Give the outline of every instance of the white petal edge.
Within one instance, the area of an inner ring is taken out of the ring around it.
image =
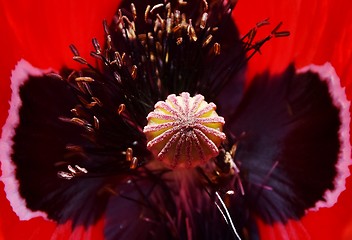
[[[29,76],[41,76],[54,70],[50,69],[44,70],[33,67],[30,63],[25,60],[21,59],[16,65],[14,70],[12,71],[11,80],[11,88],[12,92],[10,102],[10,107],[7,119],[2,129],[2,134],[0,140],[0,158],[2,174],[0,179],[5,185],[4,189],[7,197],[14,212],[16,213],[20,220],[28,220],[35,217],[42,217],[47,219],[46,213],[38,211],[32,211],[26,207],[26,201],[20,196],[19,189],[19,183],[15,176],[16,170],[16,166],[12,163],[11,156],[13,152],[13,138],[15,135],[15,129],[19,123],[19,111],[22,105],[22,103],[19,94],[20,87],[27,81]]]
[[[333,101],[333,103],[340,111],[339,117],[341,122],[341,125],[338,133],[340,142],[340,150],[338,158],[338,161],[336,165],[337,175],[334,180],[335,190],[327,190],[323,196],[326,201],[318,201],[314,207],[308,210],[316,211],[320,208],[325,207],[330,207],[334,205],[337,201],[339,196],[346,188],[346,178],[350,176],[349,166],[352,164],[351,157],[350,128],[350,103],[347,98],[345,92],[345,88],[341,86],[340,80],[336,73],[334,67],[328,62],[323,65],[316,65],[312,64],[297,70],[297,73],[304,73],[310,71],[319,75],[322,81],[326,81],[329,91],[330,95]]]

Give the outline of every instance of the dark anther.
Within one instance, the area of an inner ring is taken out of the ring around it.
[[[70,44],[69,47],[71,51],[74,55],[75,56],[79,56],[80,55],[79,52],[76,47],[72,44]]]
[[[73,60],[78,62],[82,64],[86,64],[84,65],[88,64],[86,60],[83,58],[79,56],[75,56],[74,55]]]
[[[101,53],[101,49],[100,44],[99,44],[97,39],[95,38],[93,38],[92,41],[92,43],[95,49],[97,54],[100,54]]]
[[[103,26],[105,34],[107,35],[111,34],[109,32],[109,28],[106,20],[104,18],[103,22]]]

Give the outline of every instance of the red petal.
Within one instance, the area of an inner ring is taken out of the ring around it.
[[[313,0],[309,1],[297,0],[289,0],[285,1],[271,0],[262,1],[258,0],[251,0],[249,1],[239,1],[234,12],[235,18],[239,26],[240,32],[245,33],[256,24],[255,23],[269,17],[273,25],[281,21],[285,22],[282,29],[291,31],[291,36],[285,39],[275,39],[262,48],[262,53],[264,54],[255,56],[249,63],[249,71],[248,75],[251,77],[257,73],[263,71],[268,68],[274,73],[279,72],[293,60],[299,68],[312,63],[321,64],[327,61],[331,62],[340,78],[343,86],[346,86],[346,92],[349,99],[352,98],[352,10],[352,2],[348,0],[339,0],[335,1],[329,0]],[[352,195],[352,177],[347,178],[347,190],[341,194],[337,204],[331,208],[309,213],[303,220],[305,226],[312,239],[350,239],[352,235],[352,216],[346,213],[352,212],[352,207],[351,203]]]
[[[102,19],[111,20],[119,2],[118,0],[102,0],[98,2],[84,0],[72,1],[68,0],[58,1],[48,1],[36,0],[26,1],[18,0],[10,1],[2,0],[0,3],[0,26],[2,38],[0,38],[1,54],[1,65],[0,72],[1,80],[0,87],[1,91],[0,98],[0,112],[5,113],[8,107],[6,103],[9,98],[9,82],[11,70],[21,58],[25,59],[38,68],[46,68],[50,67],[57,69],[65,65],[72,67],[79,66],[72,59],[72,55],[68,46],[72,43],[78,47],[82,55],[89,60],[89,52],[92,48],[91,39],[96,36],[102,43],[103,37]],[[0,123],[4,122],[6,113],[0,116]]]
[[[73,232],[72,231],[72,221],[69,221],[57,227],[51,237],[52,240],[57,240],[76,239],[103,240],[104,238],[102,229],[103,229],[105,222],[104,223],[104,218],[100,220],[94,225],[86,229],[85,227],[81,226],[75,228]]]
[[[1,1],[2,17],[2,22],[5,26],[5,30],[6,38],[2,38],[3,56],[10,56],[17,61],[21,58],[23,58],[40,68],[45,68],[49,67],[58,68],[65,64],[74,67],[72,59],[72,55],[68,47],[71,43],[76,44],[84,57],[89,56],[89,50],[91,50],[91,38],[96,37],[103,42],[103,36],[102,19],[111,19],[117,7],[118,1],[104,0],[98,2],[81,0],[77,1],[28,1],[14,0],[14,1]]]
[[[294,60],[299,68],[312,63],[317,64],[322,64],[330,60],[337,71],[340,78],[344,79],[352,74],[352,52],[351,48],[352,36],[352,2],[348,0],[339,0],[335,1],[329,0],[313,0],[309,1],[297,0],[289,0],[285,1],[271,0],[262,1],[258,0],[253,0],[249,1],[239,1],[234,12],[234,16],[241,32],[245,33],[258,22],[269,17],[273,27],[282,20],[284,23],[282,29],[291,31],[291,36],[285,39],[275,39],[262,48],[263,55],[254,57],[250,62],[250,71],[252,76],[257,72],[268,68],[273,72],[281,72],[290,62]],[[345,83],[346,79],[341,82]]]
[[[102,42],[103,36],[102,19],[111,20],[119,2],[119,0],[102,0],[98,2],[83,0],[72,1],[68,0],[56,1],[40,1],[42,0],[23,1],[19,0],[9,1],[2,0],[0,3],[0,27],[1,31],[0,46],[1,46],[0,75],[1,79],[0,84],[0,125],[3,125],[7,116],[8,105],[7,103],[10,97],[10,77],[11,71],[21,58],[25,58],[34,65],[41,68],[46,68],[50,67],[58,69],[65,65],[71,67],[77,67],[77,64],[73,62],[71,53],[68,47],[71,43],[75,44],[83,56],[88,58],[91,48],[91,38],[96,37]],[[17,216],[13,212],[6,198],[3,190],[4,184],[0,183],[0,225],[1,229],[0,234],[0,239],[49,239],[55,228],[55,223],[46,221],[41,218],[36,218],[29,221],[19,221]]]
[[[268,225],[263,222],[258,218],[257,221],[258,227],[261,233],[260,235],[261,239],[280,240],[306,240],[310,239],[310,237],[304,226],[299,222],[293,220],[289,220],[285,225],[278,223],[277,223],[272,226]],[[312,238],[312,240],[316,239]]]
[[[321,209],[317,212],[311,212],[303,219],[303,223],[310,235],[312,239],[345,239],[343,240],[351,239],[352,234],[352,217],[350,213],[352,212],[352,206],[351,202],[352,196],[352,184],[351,177],[349,177],[346,184],[347,190],[341,194],[336,205],[331,208],[327,208]]]
[[[36,218],[29,221],[19,221],[18,217],[15,214],[12,210],[9,203],[5,197],[5,194],[3,190],[4,186],[3,183],[0,183],[0,206],[1,210],[0,215],[0,239],[49,239],[56,225],[52,222],[46,221],[41,218]]]

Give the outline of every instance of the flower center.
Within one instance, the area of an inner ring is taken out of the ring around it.
[[[190,97],[189,93],[184,92],[177,96],[175,94],[169,95],[165,101],[160,101],[155,104],[155,109],[147,117],[148,123],[143,130],[148,140],[147,147],[154,155],[158,160],[162,161],[168,166],[174,168],[191,168],[203,164],[213,157],[217,156],[219,152],[218,147],[226,137],[222,130],[224,119],[215,112],[216,106],[214,103],[207,103],[202,95],[197,95]]]

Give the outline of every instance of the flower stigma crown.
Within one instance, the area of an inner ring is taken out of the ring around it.
[[[155,158],[163,162],[168,166],[172,168],[191,168],[205,163],[210,159],[218,155],[219,151],[218,146],[227,138],[222,131],[223,124],[225,123],[224,119],[215,112],[217,106],[213,103],[207,103],[202,95],[198,94],[191,98],[189,93],[184,92],[177,96],[174,94],[169,95],[165,101],[156,102],[154,111],[150,112],[147,117],[148,122],[143,131],[146,135],[148,142],[147,147],[153,154]]]

